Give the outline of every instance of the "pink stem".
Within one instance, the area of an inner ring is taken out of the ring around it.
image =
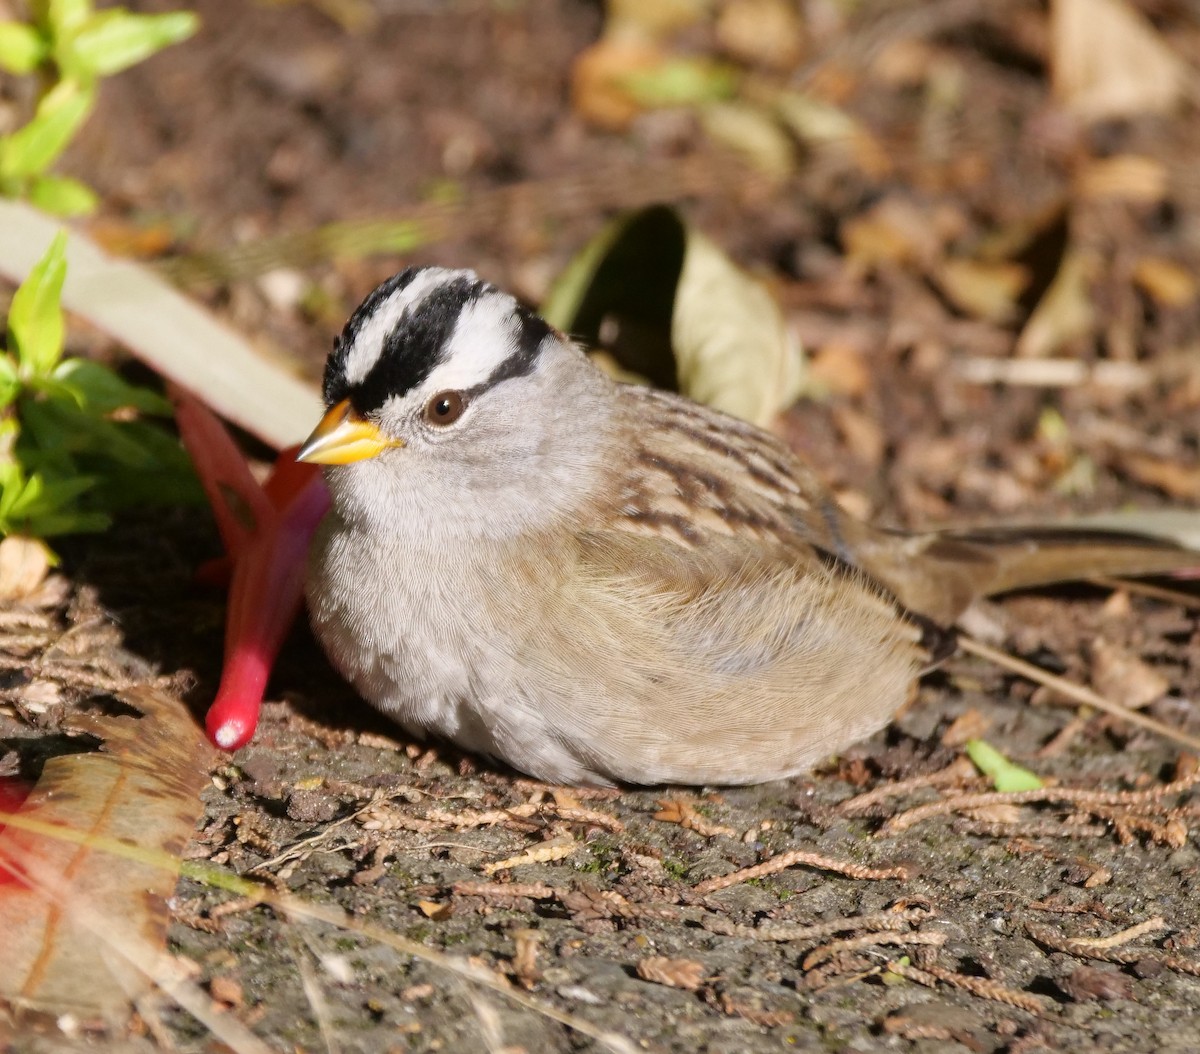
[[[250,740],[255,730],[270,669],[295,618],[301,604],[307,550],[314,531],[330,505],[324,481],[313,466],[303,466],[309,478],[284,509],[264,520],[236,559],[227,612],[225,660],[220,687],[205,723],[211,740],[222,749],[234,750]],[[299,481],[298,473],[290,482]]]

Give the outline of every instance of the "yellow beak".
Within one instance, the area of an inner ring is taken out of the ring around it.
[[[385,437],[375,425],[354,413],[347,398],[330,408],[304,443],[297,455],[297,461],[320,464],[343,465],[374,457],[390,447],[404,447],[403,440]]]

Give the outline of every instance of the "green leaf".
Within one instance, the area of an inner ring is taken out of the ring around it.
[[[7,407],[12,403],[20,389],[20,384],[16,364],[12,357],[8,354],[0,353],[0,411]]]
[[[98,511],[64,511],[41,514],[31,518],[25,526],[25,532],[36,537],[47,537],[83,533],[99,533],[108,529],[112,523],[112,519],[108,514]]]
[[[731,68],[696,58],[667,59],[651,69],[627,73],[620,78],[620,83],[643,107],[679,106],[728,99],[735,93],[737,86],[737,75]]]
[[[972,739],[967,742],[966,751],[970,759],[982,773],[990,778],[996,790],[1005,793],[1042,789],[1044,782],[1034,773],[1012,762],[984,740]]]
[[[45,22],[56,37],[73,37],[92,15],[93,7],[92,0],[45,0]]]
[[[108,414],[121,409],[132,408],[145,413],[169,416],[172,411],[170,402],[152,391],[129,384],[113,371],[93,361],[79,358],[69,358],[60,363],[53,373],[53,378],[81,407],[100,414]]]
[[[67,80],[61,82],[46,95],[39,104],[34,118],[27,124],[0,141],[0,178],[11,179],[28,178],[40,174],[57,159],[87,116],[94,101],[94,90],[82,87],[74,81]]]
[[[62,354],[64,322],[60,304],[60,297],[66,270],[65,250],[66,234],[60,231],[47,251],[15,293],[11,304],[8,325],[18,358],[21,375],[27,378],[48,374]]]
[[[137,15],[119,9],[102,12],[89,20],[74,39],[74,54],[83,68],[94,77],[111,75],[142,61],[158,51],[191,36],[199,27],[199,19],[192,12],[175,12],[156,15]]]
[[[53,215],[68,217],[91,214],[99,203],[96,194],[82,182],[68,177],[53,175],[35,176],[25,193],[31,204]]]
[[[0,467],[0,520],[7,520],[10,511],[19,499],[25,488],[27,481],[19,466],[14,463],[10,462]]]
[[[0,68],[17,75],[27,74],[35,70],[45,57],[47,52],[46,44],[40,33],[32,26],[13,21],[0,22]]]

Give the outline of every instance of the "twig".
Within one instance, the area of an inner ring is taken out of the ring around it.
[[[1056,675],[967,636],[960,636],[958,642],[959,648],[1038,683],[1084,705],[1090,706],[1127,722],[1149,730],[1194,750],[1200,751],[1200,738],[1174,728],[1111,700],[1077,683]]]
[[[693,888],[694,894],[705,895],[747,881],[779,872],[795,865],[800,864],[845,875],[850,878],[870,880],[905,879],[909,877],[908,869],[902,866],[886,868],[872,868],[803,851],[795,850],[773,857],[762,863],[704,881]]]
[[[990,979],[959,974],[934,966],[919,968],[896,961],[888,963],[887,971],[932,988],[941,982],[990,1000],[1021,1009],[1036,1015],[1040,1015],[1057,1008],[1051,1001],[1032,994],[1015,990]]]
[[[910,924],[928,919],[931,912],[926,908],[910,908],[899,911],[888,911],[833,920],[809,925],[783,924],[752,926],[734,923],[723,915],[707,914],[698,921],[704,930],[723,936],[733,936],[767,941],[798,942],[823,939],[838,933],[860,931],[881,932],[903,930]]]
[[[1140,923],[1103,938],[1086,938],[1082,937],[1072,938],[1073,942],[1082,946],[1099,949],[1110,949],[1129,942],[1147,933],[1155,932],[1168,928],[1165,920],[1160,916],[1155,916]]]
[[[858,816],[868,813],[878,804],[889,798],[904,795],[916,790],[958,784],[978,779],[978,772],[973,763],[964,756],[960,756],[944,768],[936,772],[923,774],[903,780],[883,784],[840,803],[836,807],[837,811],[848,816]]]
[[[844,953],[882,945],[894,945],[907,946],[914,945],[940,947],[946,943],[948,936],[946,932],[887,931],[864,934],[836,941],[817,947],[807,955],[801,964],[803,970],[808,971]]]
[[[1181,605],[1191,609],[1200,609],[1200,595],[1190,592],[1163,587],[1140,580],[1094,576],[1088,580],[1098,586],[1118,591],[1122,591]],[[1200,553],[1196,560],[1200,564]]]
[[[1134,805],[1158,801],[1164,797],[1190,789],[1200,780],[1200,775],[1194,774],[1184,779],[1145,791],[1107,792],[1080,788],[1050,787],[1018,792],[989,792],[954,796],[913,808],[890,819],[880,830],[880,836],[893,835],[931,817],[965,809],[975,809],[1000,804],[1022,804],[1060,802],[1079,803],[1086,807],[1090,805]]]

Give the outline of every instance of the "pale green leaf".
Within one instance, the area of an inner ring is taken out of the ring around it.
[[[33,120],[0,141],[0,178],[10,179],[26,178],[40,174],[57,159],[87,116],[94,101],[94,92],[71,81],[62,81],[41,100]]]
[[[66,270],[65,252],[66,236],[61,231],[14,295],[10,309],[8,325],[23,377],[36,377],[49,373],[59,359],[63,344],[64,321],[60,305],[60,297]]]
[[[27,74],[36,69],[46,56],[46,46],[42,37],[34,27],[20,22],[7,21],[0,23],[0,68],[10,73],[18,75]]]
[[[20,388],[20,383],[15,360],[8,354],[0,353],[0,410],[10,406]]]
[[[970,759],[982,773],[990,778],[996,790],[1003,793],[1008,793],[1041,789],[1044,785],[1043,781],[1034,773],[1012,762],[984,740],[972,739],[967,742],[965,749]]]
[[[79,405],[96,413],[107,414],[120,409],[133,408],[143,412],[166,416],[172,413],[170,402],[152,391],[129,384],[111,370],[93,361],[79,358],[71,358],[64,361],[54,370],[53,379],[61,384],[76,400]]]
[[[620,84],[642,107],[682,106],[727,99],[733,96],[737,87],[737,75],[732,69],[703,59],[691,58],[668,59],[650,69],[630,72],[619,78]]]
[[[147,58],[157,52],[192,35],[200,25],[196,14],[181,11],[154,15],[136,15],[117,9],[100,13],[89,20],[76,36],[73,44],[76,59],[91,76],[107,76],[121,71]]]
[[[84,25],[92,14],[93,8],[93,0],[46,0],[46,22],[54,34],[59,37],[71,37]]]
[[[27,189],[26,196],[30,203],[50,214],[60,216],[77,216],[90,214],[95,210],[98,200],[96,194],[82,182],[69,177],[53,175],[41,175],[34,178]]]
[[[780,311],[767,288],[735,266],[716,245],[688,225],[670,208],[658,206],[629,214],[610,225],[569,265],[543,307],[551,323],[593,345],[604,336],[607,350],[623,370],[759,425],[765,425],[799,396],[803,380],[802,351],[789,337]]]

